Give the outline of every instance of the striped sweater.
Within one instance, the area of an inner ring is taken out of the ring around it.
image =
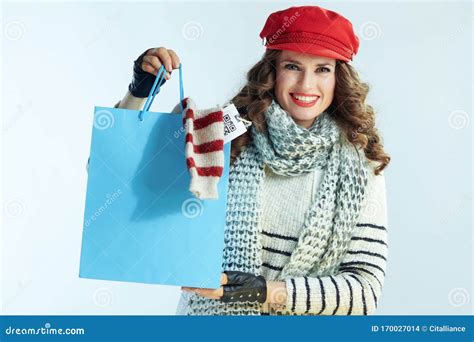
[[[370,176],[368,194],[357,224],[357,230],[352,238],[347,252],[340,264],[337,274],[325,277],[309,276],[285,279],[287,300],[286,305],[264,305],[262,311],[271,315],[366,315],[374,313],[380,298],[385,275],[388,249],[387,221],[384,174],[377,176]],[[277,280],[285,264],[289,261],[291,254],[297,243],[304,219],[304,215],[316,193],[324,171],[319,170],[296,177],[287,177],[274,174],[267,167],[262,199],[262,272],[267,280]]]
[[[355,233],[346,254],[341,262],[337,273],[330,276],[308,276],[285,279],[287,301],[285,305],[271,304],[262,306],[262,312],[272,315],[368,315],[374,313],[380,299],[387,265],[388,243],[385,179],[383,173],[377,176],[370,175],[368,192],[364,202]],[[286,177],[275,174],[266,168],[262,199],[262,233],[261,237],[262,247],[262,274],[268,280],[277,280],[282,268],[288,261],[292,252],[296,245],[306,211],[322,179],[323,171],[317,170],[307,174],[295,177]],[[115,107],[138,109],[142,107],[146,99],[136,98],[128,94]],[[183,293],[176,314],[185,314],[189,293]]]

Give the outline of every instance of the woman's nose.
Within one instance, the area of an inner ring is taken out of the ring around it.
[[[313,73],[311,72],[305,71],[307,72],[302,72],[299,81],[301,88],[305,91],[309,91],[313,90],[317,87],[316,80]]]

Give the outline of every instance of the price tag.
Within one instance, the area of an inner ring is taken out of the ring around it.
[[[231,103],[227,105],[223,108],[224,130],[224,144],[229,142],[241,135],[245,133],[247,129],[244,123],[240,119],[240,115],[235,105]]]

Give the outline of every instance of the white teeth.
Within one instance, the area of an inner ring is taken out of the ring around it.
[[[303,102],[307,102],[309,103],[314,101],[319,97],[317,96],[300,96],[292,94],[294,95],[292,96],[299,100]]]

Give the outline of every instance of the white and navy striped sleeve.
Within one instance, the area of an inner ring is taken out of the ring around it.
[[[287,297],[286,309],[295,314],[338,315],[369,315],[374,313],[381,295],[386,269],[388,250],[387,214],[385,181],[383,174],[371,178],[373,182],[360,214],[355,233],[352,238],[348,250],[339,267],[338,273],[332,276],[316,277],[299,277],[286,279]]]

